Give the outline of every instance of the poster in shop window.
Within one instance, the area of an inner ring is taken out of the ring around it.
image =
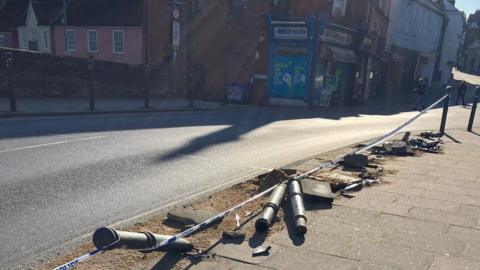
[[[306,57],[302,55],[303,56],[276,56],[274,60],[274,69],[275,73],[272,92],[272,97],[296,99],[305,99],[307,80],[307,64]]]

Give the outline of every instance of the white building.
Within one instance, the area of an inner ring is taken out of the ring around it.
[[[445,85],[449,80],[451,76],[451,72],[453,65],[458,63],[463,36],[463,32],[465,24],[465,16],[464,12],[459,11],[455,6],[450,3],[450,1],[444,0],[445,9],[444,10],[445,15],[448,17],[448,24],[446,28],[445,36],[442,48],[442,52],[439,66],[440,78],[440,82]]]
[[[426,78],[430,84],[434,76],[434,70],[439,51],[442,31],[444,20],[444,15],[441,6],[437,1],[427,0],[395,0],[391,2],[390,15],[390,21],[387,33],[386,47],[392,51],[392,60],[387,81],[387,86],[392,87],[392,91],[398,91],[398,88],[408,91],[414,88],[414,79],[420,77]]]
[[[18,42],[19,48],[24,49],[38,51],[44,53],[52,53],[51,31],[52,27],[52,22],[62,14],[62,0],[35,1],[31,0],[29,2],[27,14],[23,25],[18,27]]]

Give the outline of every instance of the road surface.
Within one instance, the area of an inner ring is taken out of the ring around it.
[[[246,175],[263,172],[326,151],[381,135],[413,116],[416,112],[400,112],[393,109],[369,109],[313,110],[294,108],[250,108],[222,111],[65,117],[47,118],[11,119],[0,120],[0,265],[2,269],[15,268],[47,250],[91,232],[99,226],[111,224],[182,199],[214,187],[237,180]],[[450,109],[447,128],[465,128],[470,110],[465,108],[455,107]],[[409,130],[435,129],[439,127],[440,109],[435,109],[413,124]]]

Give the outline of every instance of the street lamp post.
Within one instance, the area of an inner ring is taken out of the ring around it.
[[[5,52],[4,55],[5,64],[7,72],[7,89],[9,98],[10,110],[12,112],[16,112],[17,110],[16,96],[15,93],[13,81],[13,77],[11,69],[13,60],[13,53],[11,52]]]
[[[147,110],[149,107],[149,93],[150,79],[150,75],[151,69],[149,64],[146,64],[144,68],[145,68],[145,77],[144,94],[144,106]]]
[[[95,109],[95,97],[94,80],[94,76],[95,60],[90,56],[88,61],[89,77],[89,107],[90,111],[94,111]]]

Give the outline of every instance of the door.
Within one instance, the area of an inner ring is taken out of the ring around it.
[[[287,55],[276,55],[274,58],[274,78],[271,93],[271,97],[276,98],[294,99],[301,100],[305,100],[307,92],[307,59],[306,54],[291,54]]]

